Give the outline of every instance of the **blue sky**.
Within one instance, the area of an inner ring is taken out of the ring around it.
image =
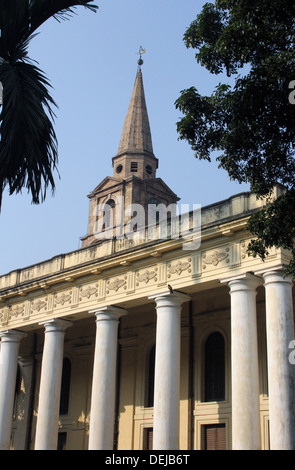
[[[99,11],[95,14],[80,7],[71,19],[60,23],[53,19],[40,28],[39,35],[30,43],[29,56],[37,61],[53,87],[52,94],[59,107],[56,111],[55,129],[59,144],[59,168],[60,180],[56,174],[56,190],[53,198],[49,190],[45,203],[33,206],[25,189],[21,195],[4,195],[2,211],[0,215],[0,274],[37,263],[57,255],[75,250],[81,247],[80,237],[87,233],[89,202],[87,196],[94,187],[107,176],[112,176],[112,157],[116,154],[137,70],[138,51],[140,46],[146,49],[142,70],[155,156],[159,159],[158,174],[181,199],[181,203],[207,205],[249,189],[246,185],[231,182],[226,172],[217,168],[217,164],[198,161],[187,143],[179,141],[175,125],[181,116],[174,104],[182,89],[195,85],[201,94],[210,94],[223,77],[212,76],[196,62],[193,50],[186,49],[183,40],[184,32],[200,11],[205,0],[98,0]]]

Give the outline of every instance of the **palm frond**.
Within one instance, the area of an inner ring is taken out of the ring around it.
[[[49,184],[54,191],[55,186],[53,173],[57,168],[58,155],[57,148],[57,141],[53,126],[54,120],[54,114],[52,107],[56,105],[49,92],[50,84],[40,69],[32,63],[28,56],[28,47],[38,28],[52,16],[57,20],[66,19],[74,13],[75,7],[82,6],[92,11],[96,11],[98,7],[90,3],[94,0],[0,0],[0,80],[3,86],[3,105],[0,109],[0,211],[3,192],[8,185],[10,194],[20,192],[24,186],[32,193],[32,202],[37,203],[44,200]]]
[[[36,66],[23,62],[18,62],[12,66],[6,63],[0,67],[0,80],[3,84],[4,92],[3,107],[0,115],[1,127],[0,154],[0,181],[3,187],[8,185],[10,194],[19,192],[25,186],[32,195],[32,202],[37,203],[43,201],[46,195],[46,188],[50,185],[54,191],[53,171],[57,169],[58,156],[57,151],[57,141],[52,122],[54,115],[51,106],[56,105],[47,90],[50,85],[42,73]]]
[[[45,21],[51,17],[53,17],[58,20],[67,18],[74,13],[73,7],[82,6],[94,12],[99,8],[95,5],[91,4],[93,0],[51,0],[50,2],[47,0],[32,0],[30,4],[31,33],[41,26]]]

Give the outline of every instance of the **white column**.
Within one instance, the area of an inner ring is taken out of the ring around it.
[[[259,401],[259,381],[258,358],[257,333],[256,302],[256,289],[259,284],[258,279],[248,273],[242,278],[229,280],[228,284],[230,288],[231,302],[231,370],[232,392],[232,450],[261,450],[260,412]]]
[[[59,411],[63,360],[64,338],[65,330],[73,323],[59,319],[54,319],[41,323],[45,329],[45,334],[42,360],[38,410],[35,444],[35,450],[56,450],[57,448]]]
[[[103,308],[94,310],[90,312],[96,314],[96,337],[94,361],[90,418],[89,445],[89,450],[113,450],[114,426],[116,373],[118,332],[118,325],[120,316],[128,314],[125,310],[116,307],[108,306]]]
[[[10,446],[11,429],[13,410],[15,395],[15,391],[18,357],[19,347],[21,339],[27,335],[23,332],[12,330],[8,330],[0,333],[1,341],[0,370],[0,450],[9,450]]]
[[[289,345],[294,338],[294,327],[292,293],[292,282],[290,278],[284,277],[283,272],[277,271],[271,271],[263,274],[265,284],[266,310],[267,347],[268,369],[269,414],[270,420],[270,446],[272,450],[295,450],[295,442],[294,401],[295,397],[294,378],[295,365],[290,363],[289,356],[290,352]]]
[[[153,445],[153,450],[177,450],[179,447],[179,409],[180,387],[180,372],[181,308],[183,302],[190,300],[188,295],[177,292],[162,294],[150,297],[156,301],[157,319],[156,344],[155,375],[154,404]]]

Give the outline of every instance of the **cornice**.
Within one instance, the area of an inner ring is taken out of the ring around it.
[[[40,290],[47,291],[56,285],[64,284],[68,285],[84,278],[96,277],[102,273],[107,274],[108,271],[119,268],[125,268],[130,265],[139,261],[145,262],[145,259],[149,261],[153,258],[159,258],[165,254],[168,256],[173,251],[182,250],[184,242],[187,244],[194,239],[190,234],[185,240],[182,238],[172,240],[170,239],[164,241],[158,240],[145,243],[141,245],[131,246],[120,252],[114,252],[101,258],[76,265],[71,267],[20,283],[15,284],[6,288],[0,290],[0,302],[16,296],[23,296],[33,291]],[[218,238],[229,237],[242,230],[246,227],[248,217],[244,219],[226,224],[222,224],[211,227],[202,230],[202,245],[207,241],[212,241]],[[90,246],[84,250],[91,250]],[[122,240],[123,243],[127,240]]]
[[[168,284],[176,290],[190,295],[211,287],[223,286],[222,280],[249,272],[255,272],[262,268],[273,269],[282,263],[282,251],[273,249],[265,262],[247,255],[247,246],[251,238],[242,228],[241,221],[236,226],[233,224],[215,227],[215,239],[212,226],[209,233],[205,233],[200,247],[196,250],[183,250],[182,240],[170,240],[160,243],[129,250],[103,260],[96,260],[84,266],[80,265],[66,272],[57,273],[1,291],[0,316],[0,329],[35,329],[41,322],[56,318],[62,318],[73,321],[89,316],[91,310],[112,305],[126,309],[151,302],[150,298],[168,289]],[[230,229],[232,234],[228,235]]]

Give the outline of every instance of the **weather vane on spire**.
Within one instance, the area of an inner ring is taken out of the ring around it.
[[[139,68],[143,63],[142,56],[142,53],[143,55],[146,51],[146,49],[143,49],[141,45],[138,53],[138,54],[140,57],[138,61]]]

